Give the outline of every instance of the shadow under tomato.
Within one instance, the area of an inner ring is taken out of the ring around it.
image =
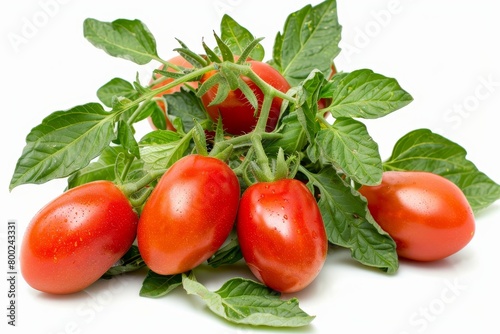
[[[86,298],[87,294],[85,290],[69,294],[55,294],[47,293],[39,291],[32,289],[33,291],[34,297],[42,300],[51,301],[73,301],[81,299]]]
[[[434,261],[418,261],[402,258],[399,259],[400,270],[406,267],[415,268],[423,270],[429,270],[434,272],[443,270],[447,271],[454,270],[458,267],[463,266],[469,266],[473,256],[472,252],[465,250],[460,251],[460,252],[443,259]]]

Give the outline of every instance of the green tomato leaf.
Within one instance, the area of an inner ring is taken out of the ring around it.
[[[487,207],[500,198],[500,185],[495,182],[483,173],[470,161],[466,157],[467,153],[465,149],[458,144],[428,129],[418,129],[410,132],[398,140],[393,149],[391,156],[383,164],[385,170],[414,170],[431,172],[442,176],[448,179],[457,185],[463,191],[469,202],[473,210],[476,212]]]
[[[112,22],[102,22],[95,19],[87,18],[84,22],[84,37],[96,47],[103,50],[110,55],[132,61],[140,65],[148,64],[152,59],[158,59],[155,39],[147,27],[141,21],[137,20],[118,19]]]
[[[299,327],[308,325],[314,318],[300,309],[297,299],[281,300],[280,294],[259,283],[247,279],[239,278],[235,278],[228,281],[218,290],[214,292],[210,291],[196,280],[192,275],[188,276],[183,274],[182,282],[183,286],[187,293],[197,295],[203,299],[207,305],[209,309],[217,315],[233,323],[260,326],[285,327]]]
[[[177,133],[167,130],[157,130],[147,134],[139,143],[141,158],[144,162],[144,170],[162,170],[171,166],[176,161],[182,157],[188,148],[192,137],[186,135],[184,137]]]
[[[203,121],[208,119],[206,112],[199,98],[197,97],[195,92],[184,90],[170,94],[164,95],[167,107],[168,114],[175,117],[179,117],[182,121],[184,131],[187,132],[195,126],[195,121],[202,123]]]
[[[275,156],[278,152],[280,148],[288,155],[292,155],[303,150],[308,141],[307,140],[307,136],[304,128],[299,121],[297,112],[293,112],[286,115],[280,119],[280,126],[275,131],[283,136],[277,139],[264,139],[263,143],[266,153],[270,156]]]
[[[410,94],[403,90],[395,79],[386,77],[380,74],[375,73],[371,70],[367,69],[362,69],[347,73],[340,73],[334,76],[323,88],[320,97],[327,98],[331,98],[332,102],[328,108],[334,118],[344,117],[373,119],[384,116],[409,104],[413,99]]]
[[[208,265],[214,268],[220,267],[221,266],[233,264],[237,262],[243,258],[239,244],[236,237],[229,242],[225,245],[220,248],[214,255],[207,260]]]
[[[225,61],[234,62],[234,55],[232,49],[217,35],[214,31],[214,36],[216,40],[218,48],[219,51],[222,57],[222,60]]]
[[[332,167],[326,167],[317,174],[306,173],[310,183],[320,191],[320,198],[318,204],[322,214],[329,242],[350,249],[352,257],[363,265],[379,268],[389,273],[395,273],[398,268],[398,257],[396,251],[396,245],[392,238],[380,228],[371,215],[368,209],[367,204],[363,197],[340,177]]]
[[[127,121],[120,120],[118,123],[118,140],[121,145],[131,154],[135,156],[136,158],[140,159],[140,152],[138,144],[134,136],[135,131],[131,125]]]
[[[300,107],[296,109],[299,121],[306,133],[309,142],[313,142],[316,135],[320,128],[320,126],[316,119],[316,114],[318,110],[318,103],[317,105],[319,91],[324,81],[324,75],[320,72],[314,69],[305,80],[294,90]]]
[[[382,162],[377,144],[368,133],[365,125],[359,121],[348,118],[340,118],[335,121],[333,125],[319,131],[316,137],[316,141],[323,158],[345,173],[348,177],[361,184],[374,185],[379,184],[382,178]]]
[[[283,33],[279,33],[276,38],[273,50],[273,62],[288,81],[291,86],[295,86],[309,75],[312,70],[317,69],[329,76],[333,59],[339,54],[340,50],[338,45],[341,37],[341,26],[338,21],[336,0],[326,0],[314,7],[309,4],[298,11],[290,14],[286,20]]]
[[[21,156],[18,160],[10,185],[10,189],[23,184],[29,183],[40,184],[58,178],[66,177],[86,166],[106,148],[115,137],[114,128],[114,121],[115,115],[105,111],[101,105],[96,103],[89,103],[64,111],[58,111],[51,114],[43,120],[41,124],[32,129],[26,139],[26,143]]]
[[[232,18],[229,15],[225,14],[221,21],[221,38],[225,43],[231,50],[233,54],[238,55],[242,55],[245,50],[255,39],[253,35],[245,28],[240,25]],[[255,60],[262,61],[264,57],[264,49],[260,43],[253,48],[254,49],[250,52],[249,57]]]
[[[182,138],[182,135],[176,132],[168,130],[156,130],[148,133],[142,137],[139,143],[141,146],[154,145],[158,145],[167,144],[171,143],[176,142]]]
[[[72,188],[82,184],[97,180],[104,180],[115,181],[119,179],[119,175],[116,175],[117,165],[119,170],[124,168],[125,160],[127,156],[127,152],[122,146],[109,146],[103,150],[98,159],[87,166],[75,172],[68,179],[68,188]],[[143,165],[143,161],[135,158],[130,167],[129,166],[130,171],[127,175],[127,180],[134,180],[143,175],[142,169]]]
[[[141,256],[138,248],[136,245],[132,245],[130,249],[126,253],[126,254],[121,257],[120,260],[109,269],[106,272],[102,277],[106,279],[112,278],[114,276],[129,272],[135,271],[145,267],[145,263]]]
[[[143,297],[156,298],[162,297],[169,293],[182,284],[182,274],[168,275],[161,275],[149,270],[140,290],[139,295]]]
[[[130,99],[136,98],[138,94],[133,85],[127,81],[123,79],[119,78],[114,78],[105,84],[97,90],[97,96],[102,103],[106,106],[111,108],[114,104],[115,100],[120,97],[124,97]]]
[[[157,103],[155,103],[150,106],[151,115],[150,113],[152,123],[156,129],[165,130],[166,130],[167,126],[166,116],[164,111],[159,107]]]
[[[157,112],[161,112],[164,116],[165,115],[162,109],[159,107],[157,102],[153,100],[145,102],[144,101],[144,105],[141,105],[141,109],[139,113],[139,114],[134,117],[133,123],[137,123],[151,116]]]

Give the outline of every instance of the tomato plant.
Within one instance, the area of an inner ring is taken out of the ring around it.
[[[175,131],[175,128],[171,122],[168,117],[167,110],[164,100],[162,99],[163,95],[171,94],[180,91],[183,85],[179,84],[180,85],[175,86],[157,94],[156,97],[161,98],[156,101],[158,105],[163,111],[165,113],[166,121],[166,129],[170,130]],[[179,55],[167,60],[168,63],[186,68],[193,68],[192,64],[187,61],[184,57]],[[165,86],[170,83],[175,79],[172,78],[167,78],[155,84],[150,87],[154,90]],[[153,78],[150,83],[151,85],[155,79],[156,80],[162,78],[162,75],[158,73],[155,73]],[[192,81],[187,83],[187,84],[195,89],[198,87],[198,83],[196,81]],[[169,73],[174,71],[172,67],[168,67],[167,70]],[[150,118],[150,124],[154,129],[155,127]],[[166,67],[163,65],[158,68],[162,70]]]
[[[117,261],[125,254],[135,241],[138,217],[124,194],[110,181],[95,181],[70,189],[50,202],[33,217],[24,235],[20,255],[21,272],[27,283],[35,289],[45,292],[57,294],[67,294],[82,290],[96,281]]]
[[[500,198],[500,186],[476,168],[459,145],[427,129],[412,130],[396,142],[391,157],[383,162],[377,145],[363,121],[379,119],[409,104],[414,98],[394,79],[365,68],[346,72],[335,68],[342,28],[338,21],[336,0],[325,0],[314,6],[308,5],[288,16],[282,30],[276,33],[269,60],[260,39],[228,15],[222,16],[220,34],[213,31],[216,46],[202,38],[202,55],[179,40],[178,56],[165,61],[149,28],[139,20],[118,19],[109,23],[90,18],[83,21],[84,37],[109,55],[144,65],[153,61],[165,64],[143,83],[138,74],[130,81],[115,77],[96,91],[100,102],[90,102],[50,113],[26,137],[26,144],[18,160],[8,189],[25,184],[40,184],[59,178],[68,178],[68,187],[84,184],[65,193],[37,214],[26,231],[21,252],[22,271],[26,281],[36,289],[52,293],[67,293],[81,290],[102,276],[107,277],[149,266],[139,295],[159,297],[181,285],[188,293],[200,296],[216,314],[237,324],[297,327],[306,325],[314,319],[299,308],[297,300],[282,300],[279,292],[294,292],[305,288],[317,277],[325,261],[329,244],[348,249],[354,261],[391,274],[399,269],[399,257],[428,261],[445,257],[463,248],[474,234],[473,212],[487,207]],[[211,292],[195,279],[194,268],[206,261],[213,269],[236,263],[243,258],[260,282],[238,278],[229,279],[219,290]],[[459,188],[436,175],[413,172],[397,173],[383,170],[414,170],[425,167],[428,172],[446,171]],[[138,138],[137,123],[149,118],[154,130]],[[178,132],[158,130],[154,127],[176,130],[162,113],[174,115]],[[236,222],[237,237],[225,243]],[[193,91],[179,93],[182,86]],[[120,263],[107,270],[118,258]],[[137,235],[137,245],[130,246]]]
[[[375,186],[363,186],[358,190],[367,199],[370,212],[375,220],[395,241],[397,245],[396,249],[399,256],[418,261],[432,261],[445,258],[457,252],[467,245],[474,235],[475,229],[475,222],[473,212],[466,198],[460,188],[450,181],[443,177],[429,172],[397,171],[388,171],[383,174],[382,184]]]
[[[283,179],[271,182],[259,182],[246,189],[241,198],[237,221],[237,234],[243,256],[250,269],[259,280],[269,287],[282,292],[293,292],[301,290],[311,283],[321,270],[327,255],[328,243],[322,217],[316,201],[307,187],[300,181],[293,179]]]
[[[229,133],[235,135],[240,135],[252,131],[257,122],[259,113],[253,108],[241,90],[237,89],[230,92],[224,101],[215,105],[210,105],[217,93],[217,84],[200,97],[211,119],[216,122],[220,116],[224,129]],[[267,83],[282,92],[287,92],[291,87],[281,73],[268,64],[263,62],[252,60],[248,60],[252,70]],[[276,96],[273,100],[266,125],[266,131],[270,131],[274,130],[279,119],[282,100]],[[255,94],[258,102],[259,110],[262,105],[264,97],[262,90],[252,81],[246,77],[242,77]],[[216,73],[216,71],[209,71],[202,77],[201,82],[204,82]]]
[[[138,226],[137,239],[140,252],[145,262],[151,270],[159,274],[173,274],[185,272],[195,267],[203,262],[216,252],[226,239],[233,227],[236,216],[240,192],[239,182],[236,176],[229,166],[219,159],[193,154],[185,157],[174,163],[162,177],[150,196],[142,211]]]

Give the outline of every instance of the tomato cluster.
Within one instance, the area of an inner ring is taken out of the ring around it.
[[[237,232],[244,257],[255,276],[271,288],[285,292],[297,291],[306,287],[316,277],[324,263],[328,244],[320,211],[312,194],[301,182],[293,179],[257,183],[246,190],[240,200],[240,184],[235,174],[227,164],[216,158],[192,154],[179,159],[161,178],[151,194],[139,218],[120,189],[108,181],[96,181],[73,188],[52,201],[35,216],[26,232],[21,254],[22,272],[27,282],[34,288],[48,293],[63,294],[80,291],[96,281],[129,249],[136,238],[140,253],[147,266],[157,274],[170,275],[186,272],[196,267],[211,257],[225,242],[236,223],[238,227]]]
[[[329,243],[318,199],[303,182],[293,178],[282,177],[260,180],[257,173],[253,184],[243,187],[239,177],[225,160],[199,152],[185,155],[172,164],[162,176],[147,186],[154,187],[141,209],[133,207],[125,190],[110,181],[95,181],[72,188],[51,202],[34,217],[25,234],[21,254],[22,274],[33,288],[49,293],[64,294],[82,290],[97,280],[137,242],[140,255],[149,269],[160,275],[174,275],[192,270],[212,257],[235,231],[241,253],[251,272],[263,283],[274,290],[289,293],[304,289],[316,278],[325,263]],[[457,186],[439,175],[421,172],[385,172],[381,185],[360,187],[358,192],[366,198],[368,208],[375,221],[396,241],[398,256],[421,261],[430,261],[444,258],[460,250],[470,241],[474,233],[474,217],[466,198]],[[264,99],[262,89],[247,77],[242,77],[257,99],[257,109],[247,100],[247,96],[240,89],[230,90],[222,103],[212,104],[218,93],[216,84],[200,96],[200,101],[214,123],[220,118],[225,136],[239,136],[254,131]],[[290,87],[285,78],[267,63],[249,60],[250,69],[266,83],[284,94]],[[264,132],[273,132],[279,120],[282,100],[275,96],[271,102]],[[159,106],[168,114],[161,96],[181,91],[178,84],[157,94]],[[151,84],[154,90],[174,82],[172,78],[163,79],[158,74]],[[190,68],[190,64],[179,56],[168,61],[173,65]],[[213,70],[205,73],[200,79],[200,86],[217,73]],[[193,81],[188,84],[196,91],[199,82]],[[167,128],[176,131],[169,121]]]

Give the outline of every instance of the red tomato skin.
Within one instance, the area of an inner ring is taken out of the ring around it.
[[[214,87],[202,96],[201,99],[211,119],[215,122],[221,117],[224,129],[228,133],[234,135],[239,135],[251,132],[255,128],[258,118],[255,114],[255,110],[250,104],[242,92],[238,89],[230,92],[225,100],[220,104],[209,106],[210,102],[215,98],[217,91],[217,87]],[[254,72],[266,82],[278,90],[285,93],[290,89],[290,85],[282,75],[277,70],[267,63],[253,60],[249,60],[248,62]],[[270,132],[274,130],[279,120],[282,99],[278,98],[274,98],[272,102],[266,126],[266,131]],[[247,77],[242,77],[257,97],[258,105],[260,110],[264,97],[262,91]],[[203,82],[216,73],[214,70],[205,74],[202,78],[201,82]]]
[[[194,66],[181,56],[179,55],[168,60],[169,63],[187,68],[191,68]],[[157,94],[156,97],[161,97],[165,95],[170,94],[181,91],[182,85],[178,85]],[[172,78],[166,78],[166,79],[157,84],[151,87],[153,90],[164,86],[170,83],[175,79]],[[166,106],[163,100],[159,99],[157,102],[158,106],[163,110],[166,116],[167,116]],[[176,131],[175,127],[173,125],[170,121],[168,117],[166,117],[167,130]],[[198,87],[198,82],[195,81],[186,83],[195,89]],[[162,78],[162,75],[154,73],[154,79]],[[150,118],[149,120],[150,124],[153,129],[156,129]],[[173,72],[173,69],[169,67],[166,71]],[[164,66],[163,65],[158,68],[163,70]],[[150,84],[153,82],[151,80]]]
[[[62,194],[46,205],[33,217],[24,234],[20,254],[21,271],[24,278],[31,287],[40,291],[53,294],[68,294],[81,291],[96,281],[116,262],[121,258],[132,245],[136,236],[138,217],[126,197],[111,181],[95,181],[71,189]]]
[[[375,186],[362,186],[358,191],[367,199],[370,212],[375,220],[396,242],[398,256],[417,261],[434,261],[442,259],[456,253],[468,244],[475,232],[475,221],[473,212],[465,196],[459,187],[442,176],[428,172],[400,171],[388,171],[383,174],[382,184]]]
[[[150,269],[158,274],[167,275],[182,273],[192,269],[206,260],[216,252],[227,238],[234,225],[240,194],[240,188],[238,179],[228,165],[219,159],[193,154],[184,157],[173,164],[162,177],[150,196],[143,209],[139,221],[137,238],[139,250],[145,262]]]
[[[237,221],[237,234],[243,256],[252,273],[265,285],[277,291],[288,293],[300,291],[310,284],[317,276],[322,268],[326,259],[328,247],[328,242],[322,217],[317,203],[308,188],[300,181],[293,179],[284,179],[272,182],[257,183],[246,189],[241,198]]]

